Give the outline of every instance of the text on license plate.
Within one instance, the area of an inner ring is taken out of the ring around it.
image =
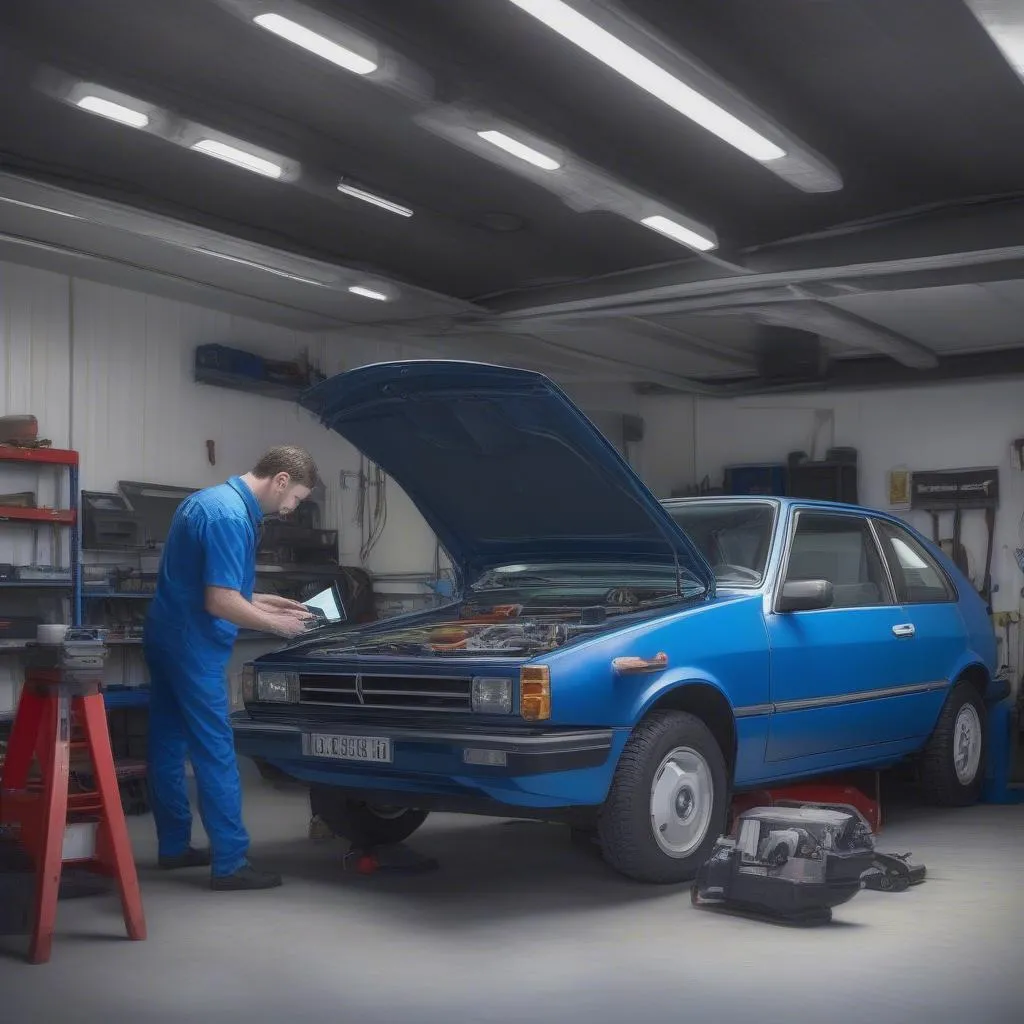
[[[364,736],[353,736],[313,733],[303,735],[303,754],[310,756],[355,761],[380,762],[390,763],[392,759],[391,742],[389,738]]]

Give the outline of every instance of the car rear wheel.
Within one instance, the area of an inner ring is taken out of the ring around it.
[[[617,871],[637,881],[671,885],[692,879],[725,828],[728,799],[728,777],[725,758],[708,726],[691,714],[675,711],[655,711],[638,725],[622,753],[610,792],[599,819],[599,834],[604,860]]]
[[[953,687],[922,757],[922,786],[926,799],[933,804],[948,806],[966,806],[977,802],[980,798],[986,770],[987,734],[985,705],[975,686],[962,680]]]
[[[353,846],[366,847],[398,844],[410,837],[427,819],[428,812],[397,806],[377,805],[349,798],[331,787],[314,785],[310,790],[311,813],[323,820],[335,835],[349,841]]]

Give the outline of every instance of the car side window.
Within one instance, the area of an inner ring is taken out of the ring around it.
[[[903,604],[916,604],[954,602],[956,598],[955,590],[938,564],[922,545],[907,530],[887,521],[875,520],[876,525],[896,588],[898,601]]]
[[[789,582],[803,580],[826,580],[832,584],[834,593],[833,608],[854,608],[886,605],[892,603],[883,562],[869,524],[864,517],[851,515],[800,511],[793,536],[784,581]]]

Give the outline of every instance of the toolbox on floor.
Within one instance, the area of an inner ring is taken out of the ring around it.
[[[874,842],[868,822],[855,810],[808,806],[794,807],[773,806],[748,809],[738,817],[732,836],[720,838],[698,874],[690,895],[695,906],[721,906],[780,920],[805,923],[823,923],[831,920],[831,909],[852,899],[862,888],[862,875],[874,866]]]

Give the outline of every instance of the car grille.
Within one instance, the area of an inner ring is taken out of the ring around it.
[[[471,679],[467,677],[416,677],[389,675],[351,674],[332,675],[317,674],[300,674],[300,703],[305,705],[423,711],[469,712],[471,708]]]

